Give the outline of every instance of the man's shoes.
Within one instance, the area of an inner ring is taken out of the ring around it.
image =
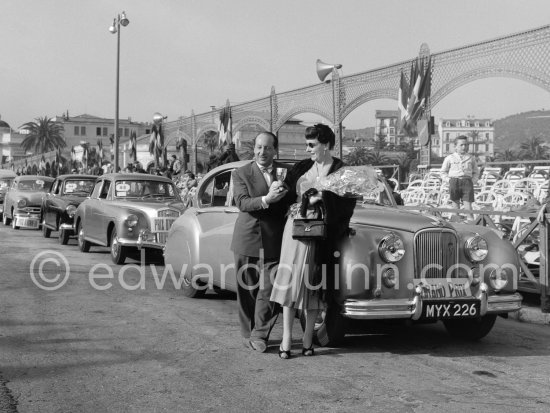
[[[266,351],[267,347],[267,345],[265,341],[261,340],[257,339],[259,340],[250,340],[249,342],[250,346],[252,349],[261,353],[263,353]]]

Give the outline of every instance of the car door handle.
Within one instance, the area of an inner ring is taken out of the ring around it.
[[[224,212],[227,213],[239,213],[239,210],[237,209],[224,209]]]

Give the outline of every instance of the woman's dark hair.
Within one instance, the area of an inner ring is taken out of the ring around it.
[[[335,144],[335,134],[329,126],[322,124],[316,124],[313,126],[307,127],[305,131],[305,138],[310,140],[317,139],[320,143],[324,144],[328,144],[330,150],[332,150]]]

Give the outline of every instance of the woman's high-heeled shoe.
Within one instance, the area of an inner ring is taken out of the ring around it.
[[[291,357],[291,351],[289,350],[282,350],[282,348],[280,345],[278,353],[280,358],[283,359],[290,359]]]
[[[307,348],[302,347],[302,355],[305,356],[312,356],[316,353],[314,351],[313,344],[311,347]]]

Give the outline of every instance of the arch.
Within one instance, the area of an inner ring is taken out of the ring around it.
[[[342,121],[357,108],[366,103],[373,100],[384,99],[388,99],[397,100],[397,97],[395,88],[382,88],[384,89],[379,89],[368,92],[359,96],[347,105],[343,109],[341,117],[341,121]]]
[[[247,125],[255,125],[261,127],[265,131],[269,131],[271,126],[269,121],[265,119],[258,116],[249,115],[242,118],[233,126],[233,133],[238,131]]]
[[[218,128],[217,125],[213,124],[207,124],[202,126],[197,130],[196,135],[196,143],[198,143],[202,135],[209,131],[218,132]]]
[[[325,118],[333,127],[332,114],[327,113],[320,109],[315,107],[300,107],[288,112],[279,118],[274,126],[273,132],[276,133],[287,121],[293,117],[302,113],[311,113],[316,114]]]
[[[475,81],[487,78],[509,78],[521,80],[539,87],[550,92],[550,78],[544,74],[530,68],[517,66],[491,65],[474,69],[463,73],[453,78],[448,82],[439,88],[431,97],[431,104],[432,108],[445,97],[460,87]]]

